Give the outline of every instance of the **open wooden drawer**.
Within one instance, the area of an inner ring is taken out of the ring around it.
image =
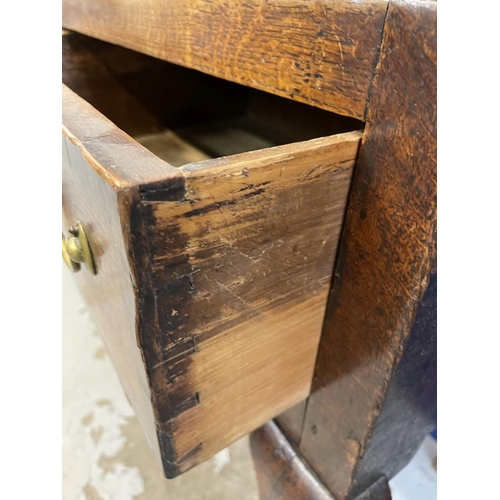
[[[68,228],[80,223],[88,237],[96,272],[94,276],[84,264],[75,276],[153,450],[169,478],[186,471],[307,396],[309,391],[351,176],[361,136],[360,122],[229,82],[69,32],[63,36],[63,202],[65,237],[69,237]]]

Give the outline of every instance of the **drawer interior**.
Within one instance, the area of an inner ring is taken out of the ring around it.
[[[211,76],[207,74],[153,58],[140,53],[75,33],[65,32],[63,36],[63,82],[151,152],[176,167],[212,158],[236,154],[362,129],[362,122],[294,101],[292,88],[290,100]]]

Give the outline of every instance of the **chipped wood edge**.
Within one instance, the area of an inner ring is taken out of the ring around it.
[[[211,159],[185,165],[179,168],[185,175],[186,179],[199,175],[210,177],[215,177],[236,168],[241,169],[248,168],[252,168],[274,163],[293,154],[299,154],[306,151],[314,150],[318,150],[338,144],[358,143],[362,139],[363,131],[357,130],[309,140],[296,142],[284,145],[267,148],[259,150]],[[264,159],[267,163],[262,163]]]

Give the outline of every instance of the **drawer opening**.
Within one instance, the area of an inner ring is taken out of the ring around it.
[[[363,129],[363,122],[294,101],[292,91],[290,100],[221,79],[76,33],[66,32],[63,36],[63,82],[118,126],[158,157],[177,167],[190,163],[333,135]]]

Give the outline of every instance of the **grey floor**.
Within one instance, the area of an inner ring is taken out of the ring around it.
[[[257,485],[247,438],[243,438],[208,461],[173,480],[164,479],[149,450],[148,446],[100,338],[94,327],[69,271],[63,267],[63,500],[258,500]],[[436,472],[432,465],[436,455],[436,442],[429,437],[409,465],[390,482],[393,500],[434,500],[436,496]]]

